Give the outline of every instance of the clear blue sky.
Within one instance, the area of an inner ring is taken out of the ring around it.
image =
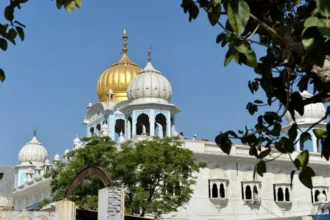
[[[96,83],[99,76],[107,67],[120,58],[122,45],[121,36],[124,28],[128,30],[128,56],[143,68],[147,57],[147,45],[153,45],[152,57],[154,66],[162,72],[170,81],[174,92],[172,101],[183,111],[177,116],[177,130],[183,132],[190,139],[195,132],[199,138],[208,138],[213,141],[219,131],[243,128],[245,124],[253,126],[256,120],[249,115],[245,108],[247,102],[259,98],[251,95],[246,83],[255,76],[252,69],[233,63],[226,68],[222,65],[226,50],[215,43],[216,36],[222,31],[217,27],[211,27],[204,12],[199,19],[190,23],[187,16],[180,7],[181,1],[129,1],[83,0],[83,8],[72,13],[56,9],[55,0],[31,1],[16,13],[16,18],[27,26],[25,41],[9,47],[8,52],[0,52],[0,67],[6,71],[7,77],[6,81],[0,85],[0,98],[1,102],[0,119],[0,165],[16,165],[18,161],[17,156],[21,147],[32,138],[34,125],[38,127],[37,138],[47,147],[51,160],[56,152],[62,155],[66,148],[72,149],[72,141],[77,133],[80,137],[86,135],[86,130],[82,123],[87,104],[98,102],[96,91]],[[2,9],[5,3],[1,1],[0,6]]]

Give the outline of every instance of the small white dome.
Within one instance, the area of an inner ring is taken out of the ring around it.
[[[162,75],[160,71],[156,70],[153,66],[150,61],[149,61],[144,69],[137,75],[133,79],[127,89],[128,99],[131,101],[136,100],[140,100],[136,102],[155,102],[163,104],[167,103],[170,101],[172,94],[172,89],[170,84],[168,80]]]
[[[327,198],[326,195],[325,196],[322,192],[317,196],[318,202],[323,203],[325,203]]]
[[[50,165],[50,163],[49,159],[46,159],[44,163],[46,165]]]
[[[311,104],[304,106],[304,115],[302,116],[297,112],[295,110],[295,119],[297,124],[305,124],[314,123],[320,120],[325,116],[326,112],[325,105],[324,107],[323,103],[313,103],[315,104]],[[285,116],[289,125],[293,124],[294,122],[289,112],[287,112]],[[303,99],[305,98],[309,98],[313,96],[314,95],[312,95],[306,91],[305,91],[301,93],[301,97],[302,95]]]
[[[64,155],[66,155],[71,151],[68,149],[66,149],[64,153]]]
[[[30,142],[29,142],[21,149],[19,153],[18,158],[21,164],[29,164],[35,162],[39,163],[43,163],[47,158],[48,160],[48,152],[46,148],[39,142],[35,136],[34,136]]]
[[[80,142],[80,138],[79,140],[78,135],[76,135],[75,139],[73,141],[74,144],[79,144]]]
[[[59,155],[57,153],[54,157],[54,161],[60,161],[61,160]]]

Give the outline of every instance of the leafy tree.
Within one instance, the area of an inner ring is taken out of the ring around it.
[[[185,13],[189,13],[189,21],[196,19],[201,11],[207,13],[210,24],[220,28],[222,32],[216,37],[216,43],[228,48],[223,62],[226,67],[233,59],[239,66],[243,64],[254,69],[256,77],[247,83],[252,95],[261,88],[267,96],[265,100],[256,100],[248,103],[246,108],[252,116],[262,107],[279,106],[276,112],[266,110],[264,114],[259,115],[257,122],[253,128],[246,128],[237,132],[230,131],[222,132],[216,137],[215,141],[225,153],[229,154],[232,146],[232,139],[237,139],[250,146],[250,154],[260,160],[256,166],[257,173],[262,176],[267,168],[264,159],[270,152],[273,147],[283,154],[287,154],[291,157],[295,145],[300,139],[302,143],[311,137],[306,131],[297,139],[298,127],[296,123],[291,126],[288,137],[280,135],[282,118],[288,110],[294,120],[294,111],[303,116],[305,105],[321,102],[325,103],[330,101],[330,21],[330,0],[195,0],[182,0],[181,6]],[[312,188],[311,177],[316,174],[308,165],[309,152],[305,149],[295,160],[291,159],[296,167],[291,176],[298,170],[300,181],[307,187]],[[328,122],[326,131],[314,129],[314,133],[322,147],[322,156],[329,161],[330,151],[330,125]],[[309,98],[303,98],[298,91],[307,90],[310,83],[313,88],[313,96]],[[258,47],[264,49],[264,55],[258,61],[254,49]],[[330,107],[322,120],[326,119],[330,113]],[[261,151],[261,146],[265,146],[267,150]],[[320,121],[311,126],[308,130],[312,129]]]
[[[52,177],[51,185],[52,201],[58,201],[63,199],[66,191],[76,176],[85,168],[91,166],[96,166],[101,167],[110,174],[111,166],[112,161],[116,154],[117,150],[114,142],[107,137],[95,137],[91,138],[83,138],[87,142],[85,147],[72,151],[68,154],[69,160],[67,163],[60,161],[56,163],[56,168],[52,169],[50,173],[45,177]],[[70,200],[74,201],[77,205],[82,207],[85,206],[91,209],[97,209],[97,200],[98,190],[104,187],[102,182],[97,177],[88,177],[77,186],[72,193]]]
[[[193,191],[191,187],[195,182],[194,174],[206,164],[202,163],[196,163],[191,151],[187,149],[181,148],[179,143],[174,138],[156,138],[135,143],[128,143],[121,147],[121,151],[117,151],[115,144],[108,138],[100,137],[84,138],[87,143],[85,147],[71,152],[67,155],[71,158],[68,163],[58,162],[56,168],[52,170],[48,176],[52,176],[51,189],[53,202],[63,199],[66,191],[73,180],[81,170],[89,166],[97,166],[106,170],[111,178],[112,184],[116,186],[123,186],[126,190],[126,211],[130,214],[139,215],[152,214],[157,217],[162,214],[177,210],[177,208],[183,205],[189,201]],[[99,179],[93,178],[87,178],[74,189],[70,200],[75,201],[78,206],[86,206],[91,209],[97,209],[97,200],[98,190],[104,187]]]
[[[200,169],[205,166],[205,163],[196,163],[192,151],[182,148],[179,142],[172,138],[156,138],[138,142],[134,144],[130,143],[122,147],[122,149],[117,155],[114,166],[114,175],[118,182],[126,188],[127,192],[125,200],[126,202],[126,212],[130,214],[144,216],[151,213],[156,218],[163,214],[176,211],[178,207],[182,206],[189,201],[193,192],[191,187],[195,182],[195,175]]]
[[[27,27],[19,21],[15,19],[15,10],[20,10],[23,4],[27,3],[29,0],[9,0],[7,5],[4,10],[4,17],[6,22],[0,24],[0,50],[6,51],[8,47],[8,42],[13,43],[11,44],[16,45],[17,36],[23,41],[25,37],[24,27],[25,28]],[[56,5],[59,10],[62,6],[69,12],[73,11],[75,7],[81,8],[82,4],[81,0],[56,0]],[[2,83],[5,79],[5,75],[4,70],[0,68],[0,80]]]

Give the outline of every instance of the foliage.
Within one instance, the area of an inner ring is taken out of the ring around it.
[[[87,143],[85,147],[70,152],[68,155],[70,159],[68,163],[60,161],[56,163],[56,168],[51,170],[50,176],[52,177],[51,185],[52,201],[58,201],[63,199],[66,191],[76,176],[85,168],[91,166],[97,166],[102,168],[110,173],[112,160],[115,157],[116,151],[115,143],[107,137],[84,138]],[[88,177],[79,184],[74,190],[70,199],[76,203],[76,205],[83,207],[87,207],[91,209],[97,209],[97,200],[98,190],[104,187],[102,182],[97,177]]]
[[[179,143],[174,138],[156,138],[135,143],[128,143],[122,147],[120,151],[116,150],[115,143],[108,138],[100,137],[84,138],[87,143],[85,147],[69,153],[70,159],[69,163],[58,162],[56,168],[52,170],[49,176],[52,176],[51,188],[53,201],[57,201],[63,199],[66,191],[73,180],[81,170],[89,166],[97,166],[102,168],[110,175],[112,184],[116,186],[123,186],[126,190],[126,211],[130,214],[139,215],[152,214],[156,216],[173,211],[188,202],[193,191],[190,187],[195,183],[193,174],[206,164],[202,163],[196,164],[191,150],[181,148]],[[104,187],[98,179],[90,177],[87,178],[74,189],[70,199],[80,206],[85,206],[91,209],[97,209],[97,200],[98,190]]]
[[[155,138],[138,142],[134,144],[130,143],[122,147],[115,160],[114,171],[116,178],[121,184],[125,186],[127,191],[126,202],[126,211],[130,214],[143,216],[147,213],[157,217],[162,214],[172,212],[189,201],[193,192],[191,186],[196,183],[194,174],[206,165],[203,163],[195,163],[192,151],[182,148],[179,142],[172,138],[164,137],[166,138]]]
[[[252,129],[246,128],[237,132],[229,131],[220,133],[216,138],[216,142],[225,153],[229,154],[232,143],[231,139],[237,139],[250,146],[250,154],[260,160],[255,169],[261,176],[266,169],[263,158],[270,153],[270,149],[274,148],[283,154],[287,154],[291,157],[295,144],[300,140],[303,149],[303,143],[311,137],[307,132],[303,132],[301,136],[297,137],[299,127],[295,123],[291,126],[288,136],[281,135],[281,121],[288,110],[295,121],[295,112],[303,116],[305,104],[330,102],[330,21],[330,0],[196,0],[182,0],[181,6],[185,13],[189,13],[189,21],[196,19],[201,9],[206,12],[211,25],[219,27],[222,31],[216,38],[216,43],[228,48],[224,61],[226,67],[233,59],[239,66],[243,64],[254,69],[256,77],[247,83],[252,95],[261,88],[266,96],[266,100],[257,100],[248,103],[246,107],[251,115],[256,114],[260,108],[274,105],[279,106],[277,112],[267,111],[259,116],[256,124]],[[308,165],[308,151],[303,151],[297,158],[298,162],[292,160],[300,174],[299,178],[304,185],[311,188],[311,177],[316,174]],[[330,151],[330,124],[327,131],[314,130],[322,149],[322,156],[329,161]],[[312,97],[302,97],[299,92],[306,90],[311,83],[314,91]],[[265,54],[258,61],[252,45],[264,49]],[[327,113],[322,120],[326,119],[330,112],[329,107]],[[260,153],[261,146],[265,146],[266,150]],[[314,127],[319,121],[310,127],[308,131]]]
[[[38,202],[37,209],[38,210],[39,210],[50,203],[51,203],[51,200],[47,198],[43,199],[39,204]]]
[[[0,48],[2,51],[6,51],[8,47],[9,42],[16,46],[17,37],[22,41],[24,40],[25,36],[24,28],[27,28],[24,24],[19,21],[15,19],[15,10],[20,10],[23,4],[27,3],[30,0],[9,0],[8,4],[4,10],[4,17],[6,22],[0,24]],[[56,0],[56,4],[59,9],[63,6],[68,12],[72,12],[75,7],[81,8],[82,4],[81,0]],[[0,80],[2,83],[5,79],[5,74],[4,70],[0,68]]]

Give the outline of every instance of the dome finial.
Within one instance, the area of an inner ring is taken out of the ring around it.
[[[37,129],[36,125],[34,128],[34,131],[33,136],[36,137]]]
[[[148,62],[151,62],[151,50],[152,48],[149,44],[148,49]]]
[[[122,50],[124,54],[126,54],[128,49],[127,48],[127,41],[128,37],[126,33],[126,29],[124,29],[122,39],[124,40],[123,45],[123,49]]]

